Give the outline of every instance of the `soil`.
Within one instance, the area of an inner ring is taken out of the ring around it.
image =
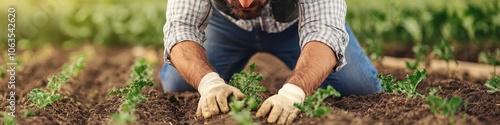
[[[62,87],[59,93],[65,97],[41,110],[29,105],[26,95],[34,88],[45,88],[48,78],[61,70],[61,66],[68,61],[69,54],[78,50],[64,50],[56,49],[52,55],[47,57],[47,61],[26,63],[23,70],[17,72],[16,95],[16,122],[21,125],[42,124],[110,124],[109,116],[116,112],[123,99],[117,96],[107,96],[107,93],[114,89],[126,86],[128,83],[130,68],[134,61],[130,48],[96,48],[95,55],[89,59],[87,65],[78,77],[72,79]],[[423,103],[423,98],[408,99],[404,94],[380,93],[364,96],[348,96],[337,98],[330,98],[325,102],[332,107],[332,113],[320,118],[313,118],[300,114],[293,124],[352,124],[356,125],[375,124],[447,124],[451,121],[456,124],[500,124],[500,93],[487,93],[483,84],[485,80],[479,80],[471,78],[449,78],[446,74],[432,73],[418,86],[417,90],[423,94],[428,93],[427,87],[442,87],[437,96],[448,97],[456,95],[468,101],[467,105],[460,109],[460,113],[451,117],[447,117],[432,113],[427,105]],[[166,93],[161,90],[161,85],[157,73],[161,68],[161,64],[155,65],[154,86],[143,88],[143,94],[148,98],[148,102],[140,102],[136,107],[135,113],[136,119],[135,124],[238,124],[227,114],[218,115],[206,120],[195,116],[199,94],[195,92],[173,93]],[[266,53],[261,53],[250,60],[258,65],[257,71],[263,74],[266,79],[262,84],[269,90],[261,96],[266,98],[277,92],[291,72],[282,62]],[[405,78],[410,72],[400,69],[378,68],[380,73],[393,75],[400,80]],[[9,96],[7,87],[0,87],[1,100],[6,100]],[[23,118],[21,114],[29,110],[35,111],[36,115]],[[0,105],[4,107],[8,106],[8,101],[2,101]],[[260,123],[265,123],[265,119],[254,119]],[[161,60],[161,50],[157,50],[158,56]],[[2,107],[1,112],[6,111]]]

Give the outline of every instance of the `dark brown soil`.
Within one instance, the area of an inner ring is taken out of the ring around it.
[[[72,79],[62,87],[59,93],[65,97],[44,109],[38,109],[29,106],[26,94],[34,88],[46,88],[47,78],[61,70],[61,66],[68,61],[68,57],[71,51],[59,50],[45,62],[32,62],[25,65],[24,71],[18,71],[18,85],[16,89],[17,99],[16,120],[18,124],[110,124],[109,116],[116,112],[123,99],[117,96],[106,96],[108,92],[114,89],[126,86],[129,75],[129,70],[134,61],[133,57],[129,48],[98,48],[95,55],[89,59],[87,66],[78,77]],[[431,74],[417,88],[420,93],[427,94],[427,87],[436,87],[441,86],[441,90],[436,95],[446,97],[457,95],[467,100],[468,105],[461,109],[461,113],[449,118],[431,113],[429,107],[424,103],[422,98],[409,99],[403,94],[381,93],[364,96],[350,96],[326,100],[333,110],[329,115],[319,118],[310,118],[302,114],[295,120],[294,124],[351,124],[357,125],[374,124],[447,124],[451,121],[456,124],[500,124],[500,93],[487,93],[481,80],[449,78],[444,74]],[[156,86],[144,88],[143,93],[148,98],[148,102],[142,102],[137,105],[135,110],[136,124],[236,124],[229,114],[222,114],[206,120],[194,116],[200,94],[194,92],[178,93],[162,93],[160,81],[155,73],[154,79]],[[268,92],[262,96],[266,98],[275,93],[291,72],[277,59],[266,54],[261,54],[250,60],[260,66],[256,69],[263,74],[266,79],[262,84],[268,88]],[[399,69],[379,68],[379,72],[385,74],[393,74],[399,79],[404,79],[409,72]],[[24,118],[19,117],[26,110],[34,110],[37,115]],[[6,100],[8,96],[6,87],[0,87],[1,100]],[[9,102],[1,101],[1,107],[7,106]],[[161,67],[160,62],[155,68],[156,73]],[[258,122],[264,123],[265,119],[254,119]],[[161,60],[161,49],[158,56]],[[6,109],[0,109],[1,113]]]

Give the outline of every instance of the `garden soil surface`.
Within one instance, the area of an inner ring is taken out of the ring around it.
[[[27,94],[34,88],[45,88],[49,77],[60,71],[63,64],[69,62],[69,55],[77,50],[68,50],[56,49],[52,55],[46,57],[45,61],[37,62],[26,62],[23,69],[16,72],[16,122],[22,125],[45,124],[110,124],[110,115],[116,113],[119,106],[124,100],[117,96],[107,96],[108,92],[114,89],[123,87],[127,85],[131,66],[135,60],[130,48],[96,48],[94,56],[89,59],[85,68],[76,78],[72,78],[68,83],[64,84],[59,93],[65,97],[41,110],[28,105],[31,103],[27,100]],[[464,77],[456,78],[450,78],[445,74],[431,73],[417,88],[420,93],[426,94],[429,87],[442,87],[436,95],[448,98],[455,94],[468,101],[467,105],[460,109],[460,114],[449,117],[434,114],[429,110],[429,106],[425,104],[423,98],[408,98],[404,95],[383,92],[366,96],[346,96],[338,98],[330,98],[325,102],[332,107],[332,113],[320,118],[313,118],[300,114],[293,124],[352,124],[356,125],[377,124],[447,124],[451,122],[455,124],[476,124],[483,125],[500,124],[500,93],[486,93],[487,88],[483,85],[485,80]],[[148,98],[148,102],[140,102],[136,107],[135,113],[136,119],[135,124],[171,124],[175,125],[182,124],[238,124],[227,114],[218,115],[206,120],[196,117],[195,113],[200,95],[196,92],[172,93],[166,93],[162,91],[160,81],[157,74],[161,67],[160,61],[155,67],[154,87],[144,87],[143,93]],[[282,62],[266,53],[260,53],[250,60],[258,65],[257,71],[263,74],[266,80],[262,84],[269,90],[263,95],[264,99],[275,93],[282,85],[291,72]],[[392,74],[400,80],[406,79],[406,74],[412,73],[403,69],[394,69],[378,67],[379,73]],[[0,88],[1,107],[9,106],[9,102],[5,101],[10,97],[7,85],[3,84]],[[34,110],[36,115],[24,117],[21,115],[28,110]],[[264,124],[266,120],[253,118],[255,121]],[[161,50],[157,50],[157,56],[161,61]],[[2,83],[7,83],[7,76],[2,79]],[[5,112],[3,107],[0,111]]]

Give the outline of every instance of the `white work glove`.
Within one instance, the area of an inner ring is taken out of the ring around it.
[[[200,82],[198,86],[198,91],[201,96],[198,105],[197,109],[196,116],[201,117],[202,115],[205,119],[218,114],[221,112],[226,113],[229,111],[228,102],[228,96],[233,95],[239,99],[243,99],[245,96],[240,90],[232,86],[226,84],[224,80],[215,72],[210,72],[203,77]]]
[[[284,124],[289,124],[293,122],[293,121],[297,116],[300,111],[299,109],[294,106],[294,103],[301,103],[303,102],[305,98],[305,94],[303,90],[299,87],[295,85],[288,83],[287,82],[278,92],[278,94],[272,96],[265,100],[257,112],[256,115],[257,118],[263,117],[269,114],[267,121],[267,122],[271,123]]]

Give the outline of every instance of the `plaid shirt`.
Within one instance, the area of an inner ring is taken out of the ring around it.
[[[282,23],[275,21],[270,8],[269,5],[264,8],[261,17],[250,20],[236,20],[221,12],[224,16],[244,30],[250,31],[255,27],[260,26],[261,29],[269,33],[277,33],[283,31],[296,22],[299,21],[299,42],[302,49],[305,44],[311,41],[319,41],[330,47],[337,54],[338,63],[333,71],[338,71],[347,63],[344,57],[344,52],[349,40],[349,38],[345,28],[346,4],[344,0],[299,0],[299,18],[293,21],[286,23]],[[177,43],[187,40],[196,42],[201,45],[206,39],[204,32],[212,13],[213,9],[210,0],[168,0],[168,5],[166,11],[166,15],[167,19],[163,29],[164,33],[164,44],[165,48],[164,52],[165,62],[170,63],[169,55],[172,47]]]

